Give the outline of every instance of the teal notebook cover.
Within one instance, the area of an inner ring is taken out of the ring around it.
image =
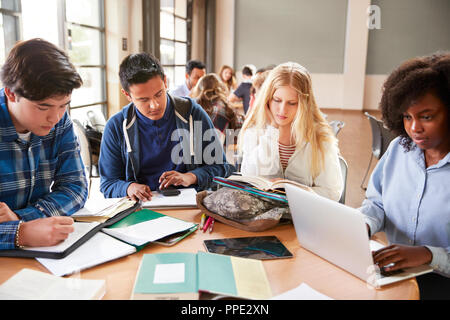
[[[143,256],[138,276],[136,280],[134,291],[135,294],[153,294],[198,292],[197,269],[197,255],[193,253],[165,253],[161,254],[145,254]],[[165,281],[164,274],[160,273],[165,270],[171,270],[170,280]],[[183,267],[184,281],[181,283],[180,271]],[[177,270],[175,276],[173,270]]]
[[[198,252],[197,255],[198,264],[199,284],[198,286],[200,291],[224,294],[232,296],[237,296],[238,294],[236,286],[233,268],[230,256],[202,252]]]
[[[199,252],[197,254],[191,253],[177,253],[147,254],[143,255],[140,270],[135,282],[134,294],[159,294],[182,293],[203,291],[213,293],[224,294],[232,296],[238,296],[231,260],[229,256]],[[171,283],[158,283],[158,272],[164,269],[170,279]],[[184,280],[182,283],[179,276],[180,264],[183,264]],[[176,272],[173,270],[176,265],[178,266]]]

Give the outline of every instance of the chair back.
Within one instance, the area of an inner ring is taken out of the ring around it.
[[[372,115],[365,111],[365,114],[369,120],[371,128],[372,134],[372,154],[376,159],[380,159],[387,149],[390,142],[397,136],[390,131],[390,130],[386,128],[381,120],[379,120]]]
[[[89,120],[89,121],[93,128],[102,133],[103,133],[105,125],[106,125],[106,120],[103,114],[103,113],[91,110],[87,112],[87,116]]]
[[[335,136],[337,136],[341,129],[345,126],[345,122],[337,120],[332,120],[334,121],[330,121],[329,123],[332,128],[333,132],[334,132]]]
[[[85,167],[87,177],[90,178],[92,173],[92,163],[91,152],[89,142],[84,128],[78,120],[72,118],[74,131],[78,139],[78,142],[80,147],[80,151],[81,157]]]
[[[348,165],[345,159],[341,156],[339,156],[339,159],[342,176],[344,184],[343,190],[340,198],[339,201],[341,204],[345,204],[346,187],[347,183]]]

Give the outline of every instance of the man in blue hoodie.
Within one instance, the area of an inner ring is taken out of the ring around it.
[[[166,77],[160,63],[153,55],[146,53],[128,55],[121,63],[119,73],[123,93],[131,103],[108,120],[103,134],[99,162],[99,169],[101,180],[100,189],[106,198],[127,196],[135,200],[150,201],[152,196],[151,190],[165,189],[170,186],[195,186],[198,191],[211,188],[213,176],[228,177],[235,168],[227,163],[221,143],[207,114],[195,101],[189,98],[175,97],[168,94]]]

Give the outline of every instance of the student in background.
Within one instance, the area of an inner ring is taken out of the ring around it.
[[[252,85],[250,90],[250,94],[249,111],[246,113],[249,114],[252,108],[256,98],[256,96],[260,90],[265,80],[270,72],[270,70],[266,70],[261,72],[257,72],[257,73],[252,82]]]
[[[235,73],[232,67],[231,67],[227,65],[223,65],[220,70],[219,73],[220,78],[222,82],[226,85],[228,91],[228,95],[235,90],[236,90],[237,86],[237,82],[235,77]]]
[[[228,177],[234,169],[226,160],[223,149],[213,125],[203,108],[190,98],[175,97],[167,93],[167,80],[160,62],[151,54],[141,53],[127,56],[121,63],[119,73],[122,86],[122,92],[131,102],[108,120],[104,130],[99,161],[100,181],[100,189],[106,198],[121,197],[127,196],[135,200],[150,201],[152,196],[152,190],[164,189],[172,185],[185,187],[194,186],[199,190],[211,188],[213,176]]]
[[[289,62],[280,65],[270,72],[257,97],[253,108],[245,121],[240,133],[239,147],[243,157],[241,171],[242,175],[259,175],[274,179],[283,178],[299,182],[309,187],[318,194],[334,200],[339,200],[343,187],[343,183],[338,156],[339,152],[337,141],[329,125],[323,117],[316,103],[314,98],[309,74],[305,68],[296,63]]]
[[[192,96],[204,109],[211,119],[215,127],[220,133],[224,144],[226,141],[226,129],[236,130],[240,129],[243,121],[242,116],[238,115],[229,107],[227,99],[227,93],[228,91],[225,85],[216,74],[210,73],[201,78],[192,92]]]
[[[0,90],[0,249],[12,249],[24,246],[52,246],[67,238],[73,230],[73,219],[69,217],[83,206],[88,196],[87,182],[73,125],[66,108],[70,105],[72,91],[82,85],[81,78],[65,53],[49,42],[39,39],[33,39],[15,44],[2,68],[0,76],[4,88]]]
[[[230,102],[238,102],[242,101],[244,110],[244,114],[247,114],[247,112],[249,108],[250,94],[250,90],[252,83],[252,79],[253,73],[250,67],[246,66],[242,69],[243,82],[242,80],[242,82],[234,92],[230,93],[229,98],[228,98]]]
[[[190,60],[186,65],[186,71],[185,78],[186,76],[185,82],[169,92],[174,96],[185,97],[190,96],[191,91],[195,86],[200,78],[205,75],[206,71],[205,66],[201,61],[195,60]]]
[[[380,268],[384,268],[388,271],[428,264],[434,268],[435,272],[417,277],[421,299],[450,299],[450,53],[410,59],[394,70],[385,82],[380,106],[386,126],[400,136],[392,141],[388,149],[378,163],[371,176],[364,201],[360,209],[366,216],[366,222],[371,235],[381,231],[385,231],[390,245],[374,253],[374,260]]]

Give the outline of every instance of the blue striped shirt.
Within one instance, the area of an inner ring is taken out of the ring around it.
[[[412,246],[425,246],[432,252],[433,256],[430,266],[439,274],[450,277],[450,152],[436,164],[426,167],[423,151],[417,147],[407,153],[399,143],[399,137],[392,142],[374,170],[367,189],[366,197],[360,209],[366,216],[366,222],[369,226],[372,234],[381,231],[385,231],[389,242],[393,244],[400,244]]]
[[[5,203],[19,216],[20,220],[27,221],[45,217],[73,214],[83,206],[88,196],[87,182],[79,148],[70,118],[66,113],[48,135],[42,137],[31,134],[29,142],[20,139],[12,122],[6,103],[6,99],[3,88],[0,92],[0,201]],[[0,223],[0,249],[13,249],[16,231],[19,220],[10,222]]]

